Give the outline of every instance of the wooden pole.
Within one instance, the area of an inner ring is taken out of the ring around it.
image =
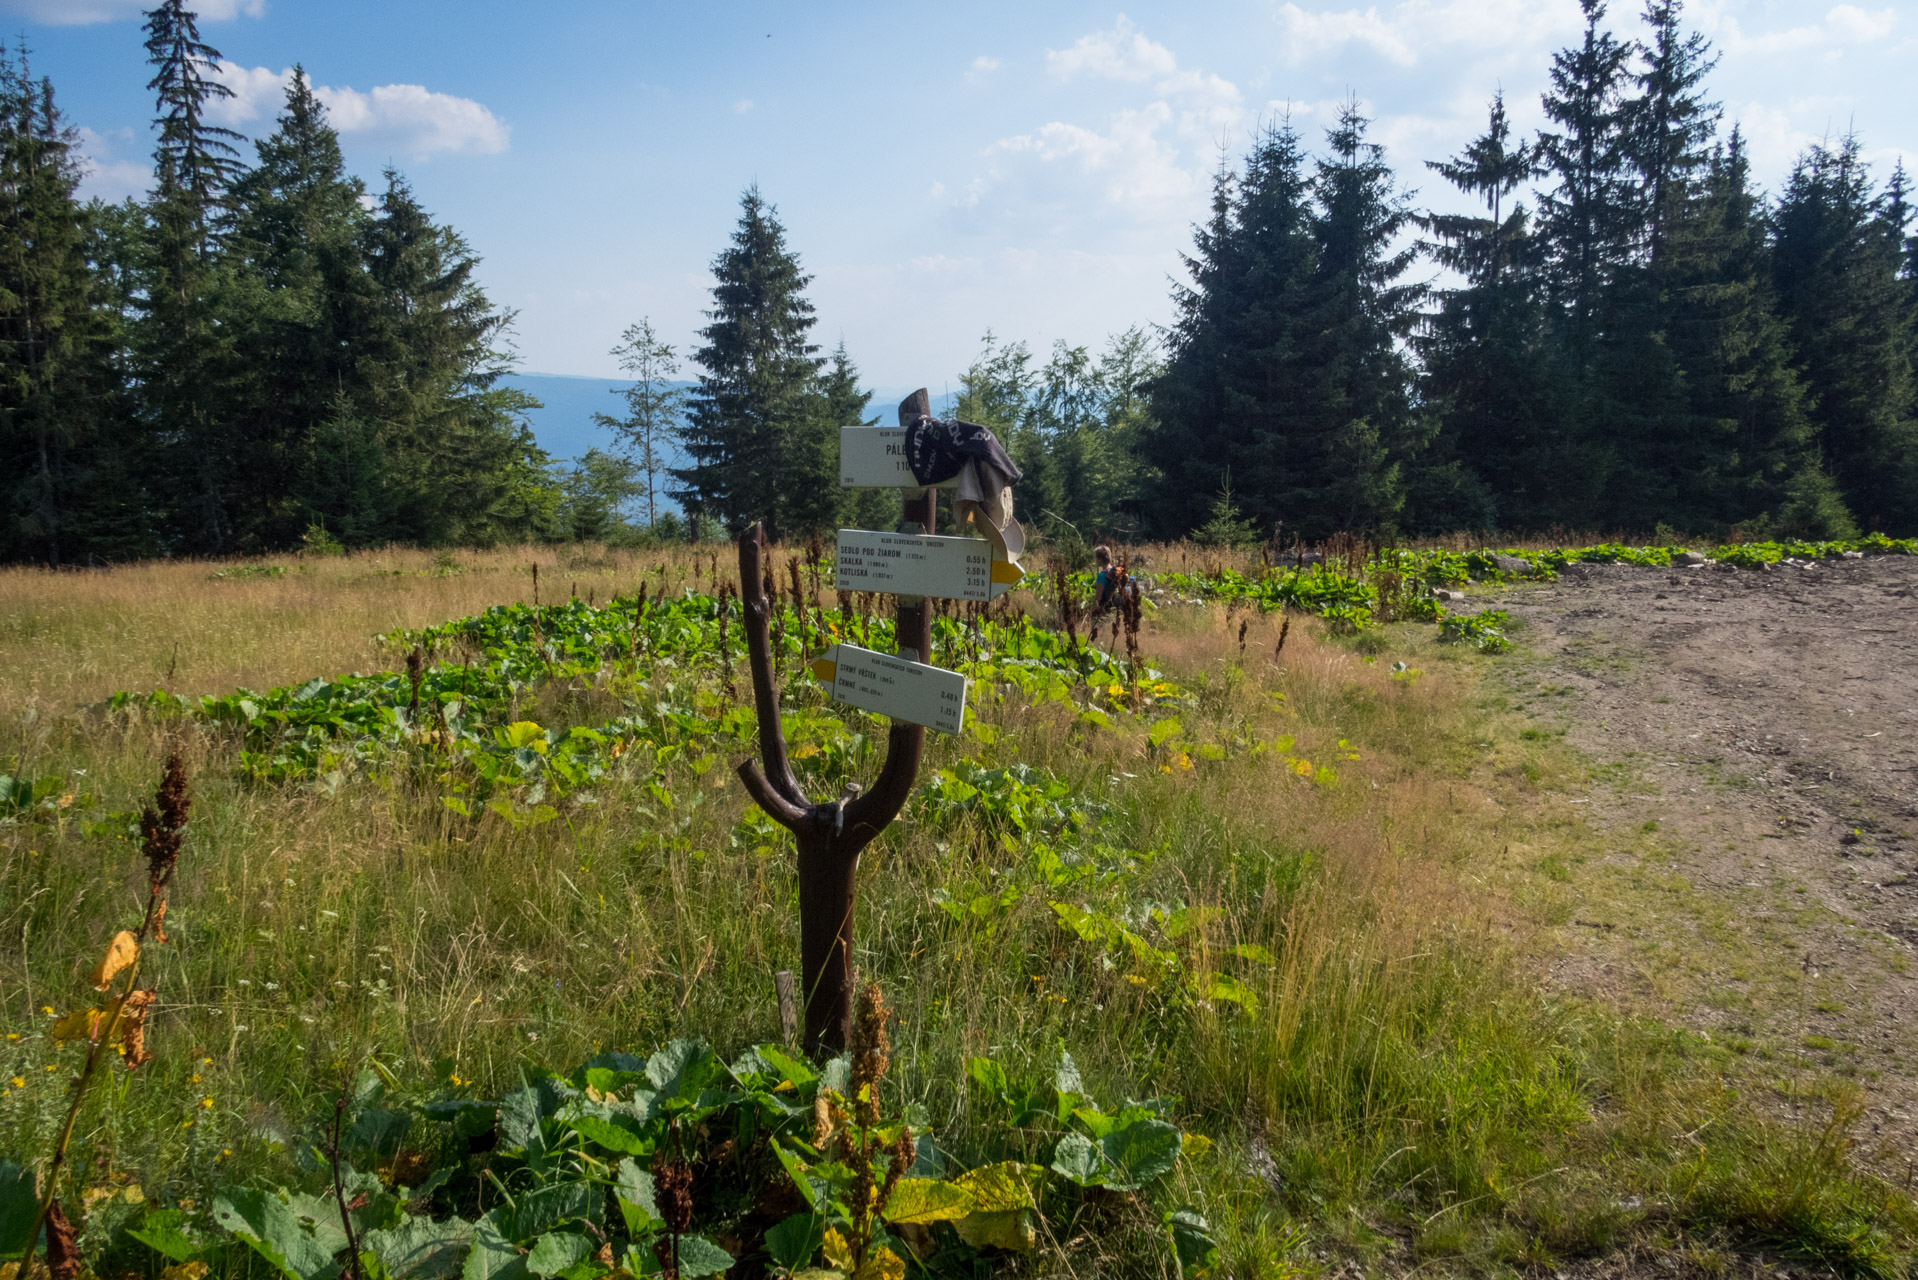
[[[805,1005],[803,1048],[817,1060],[843,1051],[847,1044],[851,1003],[851,953],[859,853],[897,816],[914,787],[924,747],[925,728],[894,720],[889,733],[886,759],[870,791],[849,782],[839,800],[817,805],[806,796],[792,770],[780,724],[779,690],[775,687],[768,631],[771,603],[764,588],[764,533],[758,524],[742,533],[738,545],[741,601],[759,733],[760,760],[743,759],[735,769],[752,800],[795,836],[800,893],[801,975]],[[931,614],[922,597],[900,597],[896,618],[896,635],[901,655],[927,663],[931,649]],[[906,500],[904,532],[936,531],[936,490]],[[901,426],[930,411],[929,394],[923,388],[898,406]]]

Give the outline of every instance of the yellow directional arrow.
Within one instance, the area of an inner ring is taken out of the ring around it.
[[[995,583],[1016,584],[1024,577],[1024,570],[1014,562],[994,560],[990,567],[990,580]]]
[[[810,668],[819,679],[829,684],[836,681],[836,662],[829,658],[820,658],[810,662]]]

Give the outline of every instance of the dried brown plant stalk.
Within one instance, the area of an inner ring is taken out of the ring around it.
[[[44,1194],[19,1263],[19,1274],[26,1275],[43,1226],[48,1230],[48,1268],[58,1280],[78,1274],[79,1262],[73,1250],[73,1230],[58,1202],[57,1190],[80,1109],[110,1045],[121,1043],[129,1071],[139,1068],[152,1057],[144,1045],[144,1023],[157,995],[154,989],[136,990],[142,952],[150,937],[155,945],[163,944],[167,890],[177,868],[192,803],[183,766],[177,754],[168,757],[154,803],[141,813],[142,855],[148,863],[149,895],[140,929],[117,933],[92,978],[96,990],[109,991],[118,981],[122,992],[99,1008],[82,1010],[60,1019],[53,1028],[54,1039],[89,1039],[89,1052],[73,1089],[69,1108],[49,1161]]]

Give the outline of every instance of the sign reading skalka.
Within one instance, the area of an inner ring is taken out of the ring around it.
[[[981,539],[841,529],[838,536],[835,586],[842,591],[871,591],[977,601],[996,599],[1024,576],[1018,565],[993,558],[991,545]]]
[[[842,643],[830,648],[810,665],[815,674],[830,686],[832,700],[957,736],[963,729],[968,679],[959,673]]]

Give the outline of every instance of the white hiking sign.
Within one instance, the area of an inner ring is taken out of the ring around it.
[[[810,664],[813,672],[830,686],[832,700],[953,735],[963,731],[968,681],[963,674],[842,643],[833,646]]]
[[[1009,561],[993,559],[991,545],[981,539],[843,529],[838,534],[835,586],[839,591],[868,591],[986,602],[1004,594],[1023,577],[1023,570]]]
[[[917,482],[907,462],[905,444],[907,432],[904,428],[851,426],[840,429],[840,482],[843,487],[922,489],[926,487]],[[959,483],[956,475],[936,487],[954,487]]]

